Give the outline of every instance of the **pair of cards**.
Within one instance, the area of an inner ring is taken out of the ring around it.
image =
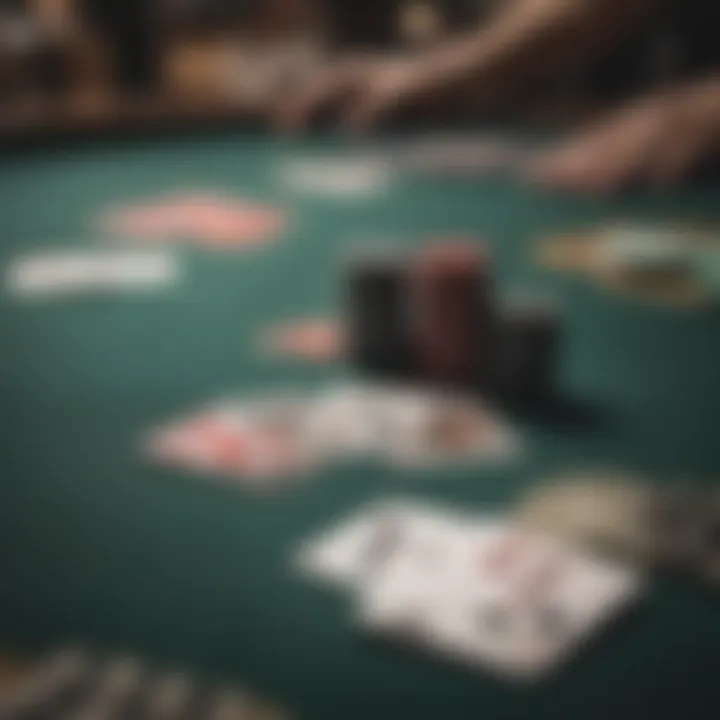
[[[177,282],[180,276],[180,265],[177,258],[168,252],[106,249],[47,252],[20,258],[10,265],[6,278],[7,289],[15,297],[28,299],[50,297],[69,297],[88,294],[117,293],[163,289]]]
[[[253,486],[272,485],[272,481],[297,478],[330,463],[360,456],[378,457],[394,464],[411,467],[437,467],[460,462],[500,462],[512,458],[520,449],[518,437],[491,409],[473,399],[387,386],[349,383],[334,385],[312,393],[274,392],[267,396],[218,402],[193,415],[168,423],[150,434],[146,445],[151,457],[164,464]]]
[[[421,648],[429,652],[472,667],[482,667],[511,678],[528,681],[546,674],[600,627],[638,598],[643,584],[633,569],[602,560],[497,518],[478,518],[411,502],[395,501],[364,508],[358,515],[303,545],[295,560],[299,568],[308,575],[355,591],[357,623],[372,634]]]

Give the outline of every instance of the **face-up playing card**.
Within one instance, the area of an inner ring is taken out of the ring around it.
[[[230,196],[212,192],[183,192],[144,201],[108,211],[101,218],[102,231],[119,238],[139,240],[146,242],[190,241],[203,247],[214,249],[246,248],[267,243],[279,237],[287,223],[286,214],[280,209],[249,198]]]
[[[295,191],[308,195],[314,195],[342,200],[357,200],[372,197],[384,191],[392,181],[392,175],[389,165],[378,159],[347,158],[343,159],[316,159],[296,160],[285,164],[279,171],[280,178],[283,184]]]
[[[310,470],[335,462],[360,457],[373,457],[411,467],[444,465],[472,461],[491,462],[508,459],[517,448],[517,438],[492,413],[477,403],[437,397],[431,394],[379,385],[358,383],[337,383],[314,393],[235,400],[214,404],[193,415],[180,418],[151,433],[146,446],[151,458],[165,465],[228,480],[240,485],[269,487],[305,475]]]
[[[520,453],[519,437],[500,418],[493,410],[478,401],[450,395],[402,389],[383,388],[375,404],[374,421],[378,428],[379,452],[393,462],[404,466],[443,467],[454,463],[481,460],[485,462],[505,460]]]
[[[147,450],[153,459],[167,465],[249,486],[268,487],[270,479],[293,478],[307,472],[314,464],[310,445],[305,441],[303,426],[306,415],[306,405],[302,399],[290,395],[253,401],[230,400],[215,404],[196,414],[170,423],[151,434],[147,443]]]
[[[492,521],[454,530],[431,553],[407,551],[391,557],[366,585],[359,599],[359,620],[363,626],[380,635],[400,639],[472,667],[484,667],[513,678],[533,679],[549,671],[598,628],[639,595],[641,583],[635,571],[566,548],[545,538],[522,532],[514,527]]]
[[[339,359],[344,355],[345,347],[345,339],[342,325],[330,318],[309,318],[271,327],[264,331],[260,338],[260,344],[261,350],[275,358],[286,359],[297,359],[317,363],[327,362]]]
[[[20,258],[13,263],[8,270],[7,283],[10,292],[17,297],[26,298],[63,297],[110,292],[119,293],[166,288],[179,279],[180,265],[176,257],[165,251],[138,251],[94,250],[51,252]]]
[[[604,551],[617,552],[632,557],[643,558],[651,554],[653,545],[644,516],[644,508],[648,506],[649,490],[639,479],[601,471],[595,473],[577,472],[532,489],[522,500],[515,514],[515,519],[525,527]]]
[[[323,390],[315,397],[306,430],[308,440],[321,453],[329,457],[349,457],[374,453],[378,446],[378,436],[379,428],[375,414],[378,402],[378,395],[373,387],[361,384],[349,383],[337,383]]]
[[[588,278],[614,291],[619,291],[643,301],[677,307],[695,307],[705,305],[713,300],[716,295],[715,282],[705,278],[705,268],[717,263],[718,252],[712,229],[681,225],[650,226],[632,222],[597,228],[573,235],[549,238],[538,246],[538,258],[541,263],[554,270],[574,273]]]
[[[407,548],[423,546],[429,550],[436,543],[441,543],[444,535],[459,526],[463,526],[468,521],[461,513],[437,508],[432,505],[410,500],[397,498],[368,504],[344,521],[304,543],[295,557],[295,566],[311,577],[337,586],[356,589],[391,559],[402,554]]]

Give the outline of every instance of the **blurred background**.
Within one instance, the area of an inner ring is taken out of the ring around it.
[[[358,51],[384,53],[413,50],[446,40],[462,30],[491,22],[506,0],[0,0],[0,132],[12,134],[146,123],[160,120],[163,124],[262,115],[262,110],[295,84],[305,81],[339,54]],[[498,105],[504,111],[568,112],[611,94],[630,92],[642,85],[665,81],[682,72],[690,54],[699,44],[696,26],[691,45],[683,45],[683,24],[661,12],[652,23],[591,67],[568,67],[552,79]],[[477,113],[471,92],[449,105],[440,102],[430,111],[437,116]]]

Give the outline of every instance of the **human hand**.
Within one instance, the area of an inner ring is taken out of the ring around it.
[[[528,178],[545,186],[572,191],[606,193],[621,190],[633,184],[644,184],[661,187],[676,184],[709,159],[720,154],[720,80],[714,79],[647,97],[611,115],[596,126],[581,132],[569,141],[532,162],[528,170]]]
[[[390,58],[354,58],[339,62],[323,71],[308,85],[282,102],[274,111],[274,119],[279,129],[286,132],[297,132],[303,130],[318,113],[331,108],[337,112],[340,125],[352,131],[366,130],[393,112],[426,96],[442,86],[426,63],[421,59],[408,57]]]

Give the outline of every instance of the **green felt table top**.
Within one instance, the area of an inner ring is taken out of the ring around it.
[[[536,238],[619,219],[719,219],[720,186],[706,185],[663,196],[639,195],[620,200],[581,199],[545,194],[509,181],[449,181],[404,178],[376,198],[355,202],[302,198],[277,185],[274,167],[285,158],[337,152],[343,142],[325,139],[289,142],[242,134],[57,149],[0,161],[0,250],[4,267],[16,254],[48,248],[94,246],[100,238],[95,219],[107,207],[176,189],[216,189],[285,204],[293,217],[283,241],[244,253],[183,250],[188,268],[183,282],[168,294],[21,304],[4,294],[0,302],[0,568],[0,639],[7,649],[39,649],[72,639],[100,648],[137,651],[155,659],[247,681],[310,720],[386,718],[567,718],[712,717],[720,697],[720,599],[668,580],[655,580],[640,610],[540,686],[522,689],[415,655],[373,646],[353,628],[351,597],[307,583],[288,567],[296,543],[352,511],[359,503],[387,495],[411,494],[479,508],[508,508],[523,490],[552,473],[585,466],[629,468],[659,482],[674,477],[720,478],[720,330],[717,314],[650,307],[536,267],[528,251]],[[552,295],[565,312],[565,331],[560,383],[574,410],[561,417],[519,420],[529,445],[525,459],[503,468],[468,468],[445,473],[403,473],[369,462],[323,470],[300,490],[271,499],[227,491],[147,466],[137,450],[142,431],[207,399],[261,387],[311,385],[349,374],[342,366],[313,367],[265,358],[252,347],[255,331],[278,320],[333,311],[339,262],[347,248],[369,238],[409,245],[436,233],[468,233],[485,238],[496,257],[501,290],[524,288]]]

